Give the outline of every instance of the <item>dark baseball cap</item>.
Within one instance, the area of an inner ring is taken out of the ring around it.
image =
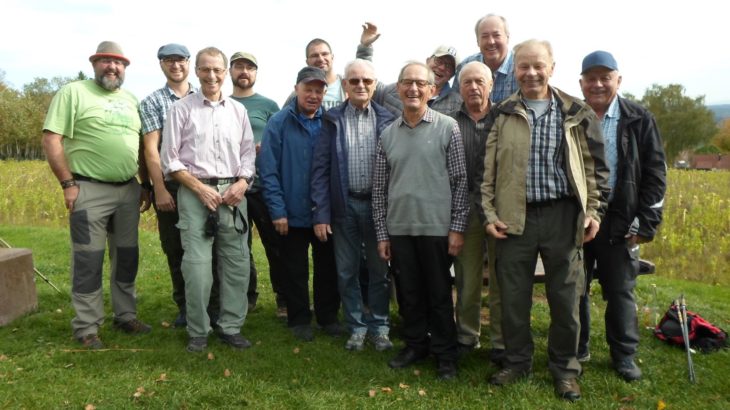
[[[157,55],[158,59],[163,59],[172,56],[178,56],[186,58],[190,58],[190,54],[187,48],[183,45],[172,43],[161,46],[159,49]]]
[[[317,67],[312,67],[308,66],[301,69],[298,74],[297,79],[297,84],[304,82],[305,83],[316,81],[322,82],[325,85],[327,85],[326,76],[325,72],[321,69]]]
[[[610,69],[608,70],[616,71],[618,70],[618,66],[616,61],[610,52],[603,51],[599,50],[591,53],[586,56],[583,60],[582,65],[582,69],[581,74],[584,74],[591,69],[595,67],[604,67]]]

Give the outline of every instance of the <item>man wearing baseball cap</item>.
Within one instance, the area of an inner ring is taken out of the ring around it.
[[[142,191],[135,177],[138,172],[146,178],[138,163],[141,124],[136,96],[120,88],[124,81],[125,69],[131,63],[117,43],[103,40],[90,58],[94,71],[94,79],[69,83],[60,89],[53,98],[44,123],[42,145],[52,171],[58,179],[63,190],[64,202],[69,214],[72,248],[72,301],[76,314],[71,323],[74,337],[86,348],[101,349],[103,345],[98,335],[105,318],[102,285],[105,248],[108,240],[111,267],[110,290],[114,315],[113,326],[129,334],[149,333],[151,328],[137,319],[135,287],[139,256],[138,239],[138,225],[140,213],[149,207],[148,192]]]
[[[618,91],[622,80],[615,57],[608,52],[599,50],[589,54],[583,59],[580,84],[586,102],[596,113],[601,122],[604,138],[605,157],[610,172],[608,209],[595,239],[584,245],[586,280],[585,291],[581,298],[580,309],[581,330],[578,348],[578,361],[589,361],[590,309],[589,291],[592,278],[598,278],[606,305],[605,321],[606,337],[614,369],[626,381],[640,380],[642,373],[635,361],[639,340],[639,331],[635,299],[633,294],[639,269],[639,244],[652,241],[662,218],[663,200],[666,188],[666,165],[662,141],[653,115],[643,107],[619,96]]]
[[[253,54],[245,52],[236,52],[230,58],[230,74],[233,86],[232,99],[244,105],[248,113],[254,135],[257,154],[260,150],[264,128],[271,117],[280,110],[276,102],[254,91],[258,69],[258,61]],[[281,289],[281,279],[284,270],[281,252],[280,236],[275,231],[264,199],[259,175],[246,193],[249,220],[256,224],[269,263],[272,288],[276,296],[277,310],[277,316],[286,318],[286,306]],[[251,254],[250,263],[250,277],[248,295],[249,311],[253,311],[256,307],[258,295],[257,288],[257,272],[253,256]],[[258,155],[256,161],[258,171],[260,160]],[[251,248],[252,234],[249,238],[249,251]]]
[[[327,82],[325,71],[316,67],[306,66],[299,71],[295,87],[295,97],[270,119],[264,131],[259,169],[264,189],[264,194],[275,229],[282,239],[282,251],[285,256],[286,279],[282,282],[287,306],[288,325],[297,339],[308,341],[313,340],[308,285],[309,272],[308,249],[311,244],[314,266],[313,280],[314,308],[317,322],[328,335],[339,336],[343,330],[337,318],[340,301],[338,291],[333,247],[331,240],[320,241],[315,235],[313,229],[313,204],[310,193],[310,173],[314,148],[319,138],[323,113],[322,102],[326,92]]]

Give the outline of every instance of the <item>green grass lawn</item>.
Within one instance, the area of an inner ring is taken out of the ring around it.
[[[536,408],[653,409],[665,404],[667,409],[730,409],[730,387],[725,379],[730,373],[729,351],[694,356],[698,385],[688,387],[685,351],[662,344],[650,333],[656,311],[663,313],[672,299],[684,292],[691,310],[699,311],[714,324],[730,329],[730,292],[727,287],[666,278],[660,273],[640,277],[637,292],[642,335],[639,357],[645,379],[632,385],[624,382],[612,372],[603,327],[600,287],[594,286],[592,361],[585,365],[581,383],[583,399],[571,405],[555,398],[546,364],[547,309],[541,285],[537,285],[532,325],[536,344],[535,371],[531,379],[503,388],[490,387],[485,380],[496,369],[490,365],[485,347],[461,360],[459,378],[450,382],[437,382],[433,362],[427,361],[407,370],[390,370],[386,364],[393,352],[376,353],[371,347],[361,352],[344,351],[344,338],[334,339],[317,332],[314,343],[297,342],[276,317],[265,258],[257,240],[254,251],[259,269],[259,308],[248,316],[243,332],[255,345],[248,351],[234,351],[211,337],[208,349],[211,355],[186,353],[187,332],[162,325],[173,320],[177,311],[170,297],[170,281],[156,232],[140,232],[140,271],[137,284],[139,318],[154,326],[151,335],[129,336],[111,329],[111,315],[99,333],[109,350],[97,352],[78,351],[79,345],[72,337],[69,323],[74,314],[70,302],[68,231],[64,228],[0,225],[0,236],[15,247],[32,248],[36,267],[66,294],[59,295],[39,277],[36,282],[39,310],[0,328],[0,409],[32,409],[83,408],[89,404],[98,409],[143,408],[176,408],[335,409],[372,408],[436,409],[489,408],[528,409]],[[489,347],[488,338],[482,336],[482,346]],[[653,297],[652,285],[656,285],[658,300]],[[403,343],[396,339],[397,349]]]

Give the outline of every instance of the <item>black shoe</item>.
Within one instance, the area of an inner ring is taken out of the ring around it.
[[[188,352],[195,353],[202,352],[207,346],[207,337],[190,337],[186,349]]]
[[[341,336],[345,334],[345,330],[341,324],[337,322],[334,322],[327,325],[321,326],[322,331],[328,335],[332,337],[337,337]]]
[[[245,349],[251,347],[251,342],[244,337],[239,333],[228,335],[221,333],[217,334],[223,343],[227,344],[236,349]]]
[[[438,360],[437,375],[438,380],[450,380],[457,377],[457,365],[455,361],[451,360]]]
[[[496,366],[501,369],[504,365],[504,361],[505,351],[504,349],[495,348],[491,348],[489,352],[489,358],[492,363]]]
[[[513,383],[521,379],[528,377],[531,371],[530,367],[523,368],[513,367],[504,367],[499,371],[491,376],[489,382],[490,384],[498,386],[502,386]]]
[[[294,337],[300,340],[308,342],[313,341],[314,339],[312,328],[310,325],[298,325],[290,328]]]
[[[616,371],[626,382],[630,382],[640,380],[642,376],[641,370],[632,359],[629,358],[617,361],[614,361],[613,366]]]
[[[396,369],[397,368],[404,368],[409,366],[427,357],[429,353],[420,353],[413,349],[409,347],[405,347],[392,359],[388,363],[389,367]]]
[[[561,398],[570,401],[578,401],[581,397],[581,393],[580,388],[575,378],[569,378],[567,379],[554,379],[554,385],[556,394]]]
[[[178,328],[186,327],[187,325],[186,312],[184,311],[180,311],[173,323],[173,327]]]

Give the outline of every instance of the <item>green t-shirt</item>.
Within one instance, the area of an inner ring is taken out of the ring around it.
[[[59,90],[52,100],[44,125],[44,129],[63,136],[64,151],[71,172],[103,181],[116,182],[129,180],[137,173],[141,126],[141,122],[138,111],[138,99],[132,94],[123,90],[111,92],[99,86],[92,79],[70,83]]]
[[[279,106],[272,100],[259,94],[255,94],[248,97],[237,97],[231,96],[231,98],[237,101],[245,106],[248,114],[254,136],[254,140],[256,144],[261,143],[265,127],[268,121],[274,114],[280,110]]]

